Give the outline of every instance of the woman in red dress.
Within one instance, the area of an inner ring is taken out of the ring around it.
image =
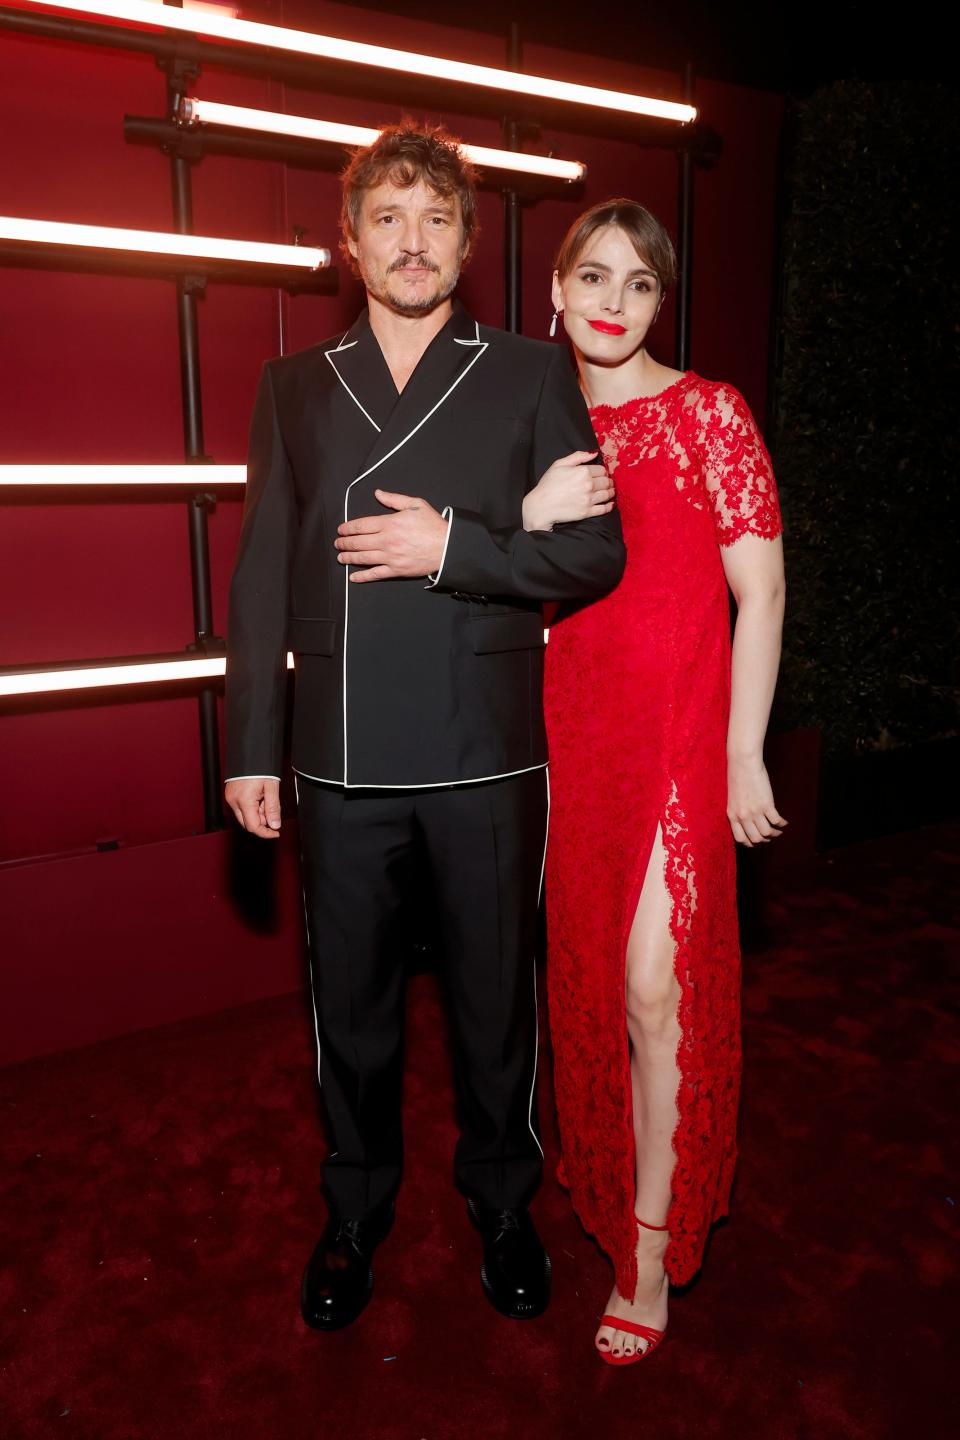
[[[590,210],[573,225],[561,248],[553,285],[554,307],[563,316],[610,480],[600,480],[585,503],[590,474],[557,466],[526,499],[524,526],[536,530],[609,508],[615,487],[629,553],[625,577],[612,595],[555,621],[548,640],[546,704],[553,799],[547,870],[550,1017],[565,1180],[581,1221],[613,1260],[616,1281],[594,1342],[606,1361],[625,1364],[649,1352],[666,1327],[668,1282],[689,1282],[700,1266],[710,1226],[727,1211],[735,1160],[739,1070],[739,965],[733,840],[751,846],[771,840],[782,828],[763,761],[763,742],[777,674],[784,595],[780,515],[769,457],[745,402],[734,387],[663,367],[644,346],[676,267],[672,245],[661,224],[636,202],[613,200]],[[728,587],[738,607],[732,651]]]

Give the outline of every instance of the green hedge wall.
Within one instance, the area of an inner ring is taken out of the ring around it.
[[[958,690],[956,608],[958,456],[957,342],[960,319],[960,265],[951,245],[957,208],[960,122],[955,94],[935,86],[847,81],[831,85],[791,108],[785,155],[786,208],[782,236],[781,300],[773,392],[772,439],[784,510],[788,573],[788,617],[776,724],[819,726],[828,755],[894,746],[957,733]]]

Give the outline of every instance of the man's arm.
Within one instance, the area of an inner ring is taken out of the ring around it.
[[[227,649],[225,716],[227,745],[226,770],[232,792],[240,782],[258,781],[269,785],[281,772],[287,680],[286,664],[289,580],[298,522],[291,469],[278,425],[270,367],[263,367],[251,424],[244,518],[230,592]]]
[[[491,530],[476,512],[455,507],[449,519],[450,530],[444,561],[435,587],[440,590],[516,597],[542,601],[587,598],[608,592],[619,582],[627,559],[618,511],[558,527],[551,531],[525,531],[521,526]],[[598,449],[586,405],[564,350],[556,348],[545,372],[534,429],[531,468],[534,482],[560,457],[577,450],[594,452]]]
[[[338,526],[339,562],[372,568],[353,571],[350,579],[360,584],[404,576],[428,576],[431,589],[542,601],[590,598],[610,591],[622,576],[626,558],[617,511],[545,531],[524,531],[522,524],[491,530],[477,512],[457,507],[445,509],[442,516],[423,500],[377,490],[377,498],[399,514],[358,519]],[[598,451],[588,412],[564,352],[556,350],[546,367],[535,422],[531,460],[532,477],[535,482],[556,460],[575,451]]]

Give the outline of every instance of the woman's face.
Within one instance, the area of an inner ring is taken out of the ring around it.
[[[629,238],[620,228],[610,225],[595,232],[584,247],[571,271],[561,280],[554,274],[552,295],[554,307],[563,311],[565,328],[577,350],[591,363],[617,365],[630,358],[641,346],[659,309],[660,295],[656,273],[638,254]]]

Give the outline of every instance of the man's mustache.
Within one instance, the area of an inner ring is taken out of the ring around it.
[[[387,273],[391,273],[414,265],[418,268],[426,269],[435,273],[439,273],[440,267],[423,256],[406,255],[400,257],[389,265]]]

